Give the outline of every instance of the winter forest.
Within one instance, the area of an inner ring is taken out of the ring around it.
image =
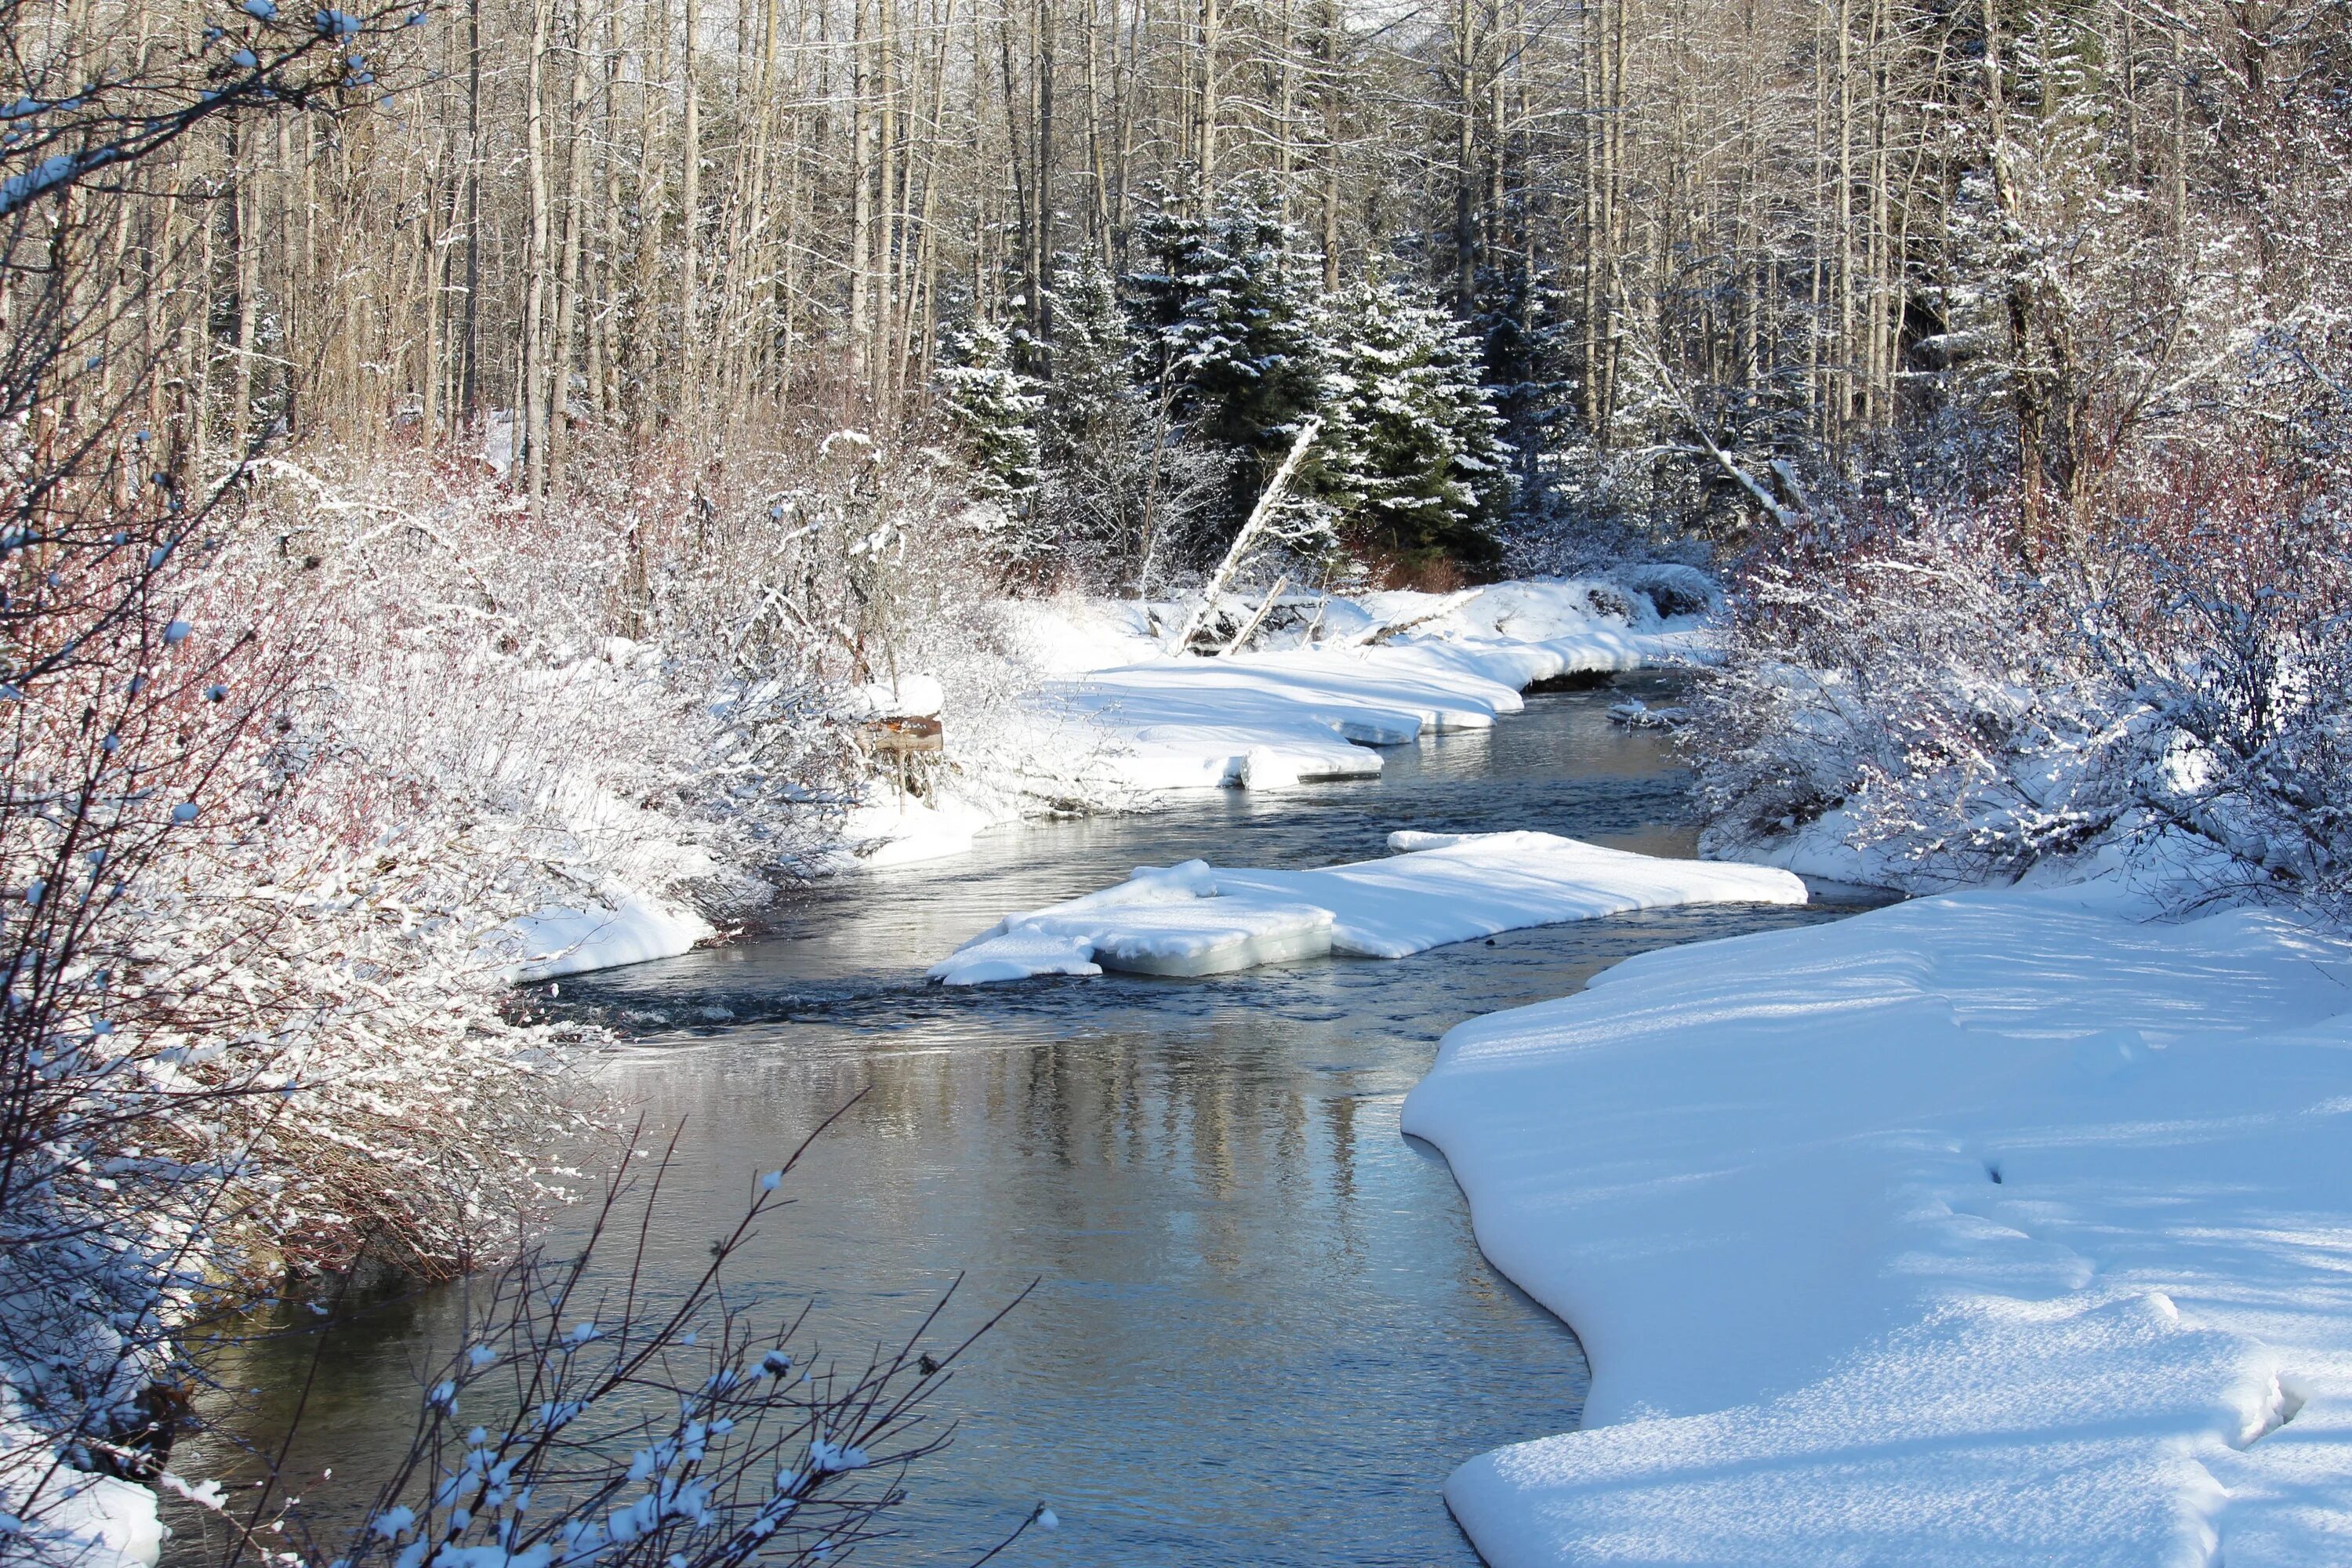
[[[1418,1507],[1446,1536],[1329,1562],[2157,1562],[2327,1563],[2352,1535],[2352,1331],[2336,994],[2352,984],[2352,12],[2331,0],[435,0],[350,11],[279,0],[0,0],[0,1563],[519,1568],[879,1561],[1200,1562],[1177,1535],[1087,1536],[1090,1479],[949,1470],[962,1512],[891,1544],[974,1389],[1020,1408],[1024,1313],[1061,1324],[1056,1264],[1023,1265],[820,1364],[807,1312],[740,1289],[833,1139],[924,1103],[882,1068],[803,1085],[708,1215],[699,1144],[626,1066],[644,1038],[750,1016],[710,956],[920,917],[889,1028],[962,995],[1155,997],[1211,973],[1296,974],[1579,925],[1629,943],[1444,1016],[1402,1047],[1381,1123],[1444,1151],[1445,1268],[1492,1268],[1575,1331],[1576,1403],[1433,1451]],[[303,1465],[321,1367],[247,1388],[238,1357],[389,1300],[453,1302],[388,1438],[339,1496]],[[2031,1430],[1975,1468],[1808,1470],[1812,1415],[1922,1358],[1946,1368],[1881,1439]],[[1438,753],[1552,725],[1589,759],[1533,795],[1499,759],[1464,801],[1434,794]],[[1599,1208],[1626,1169],[1676,1182],[1778,1136],[1714,1209]],[[2151,1392],[2084,1450],[2037,1390],[2067,1379]],[[1865,1289],[1801,1239],[1828,1226],[1943,1282]],[[1220,869],[1253,841],[1213,810],[1322,833],[1279,868]],[[2132,1133],[2207,1108],[2233,1129],[2128,1165]],[[1717,1237],[1685,1274],[1618,1272],[1633,1237]],[[1684,1359],[1727,1317],[1758,1322],[1757,1373]],[[1592,777],[1652,779],[1637,820],[1576,816]],[[1712,1476],[1735,1457],[1769,1478],[1771,1524]],[[2064,1318],[2068,1361],[2002,1315],[2017,1299]],[[1927,1192],[1947,1246],[1864,1206]],[[1864,1531],[1854,1481],[1933,1504]],[[1806,1127],[1878,1163],[1814,1181]],[[1271,1527],[1226,1561],[1326,1561]],[[1976,1078],[1876,1046],[1949,1037]],[[1378,837],[1314,816],[1357,789]],[[1561,1131],[1615,1103],[1622,1146]],[[709,1251],[663,1261],[673,1222]]]

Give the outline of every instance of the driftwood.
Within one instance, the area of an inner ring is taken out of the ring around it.
[[[1234,636],[1228,641],[1221,651],[1223,656],[1230,656],[1243,649],[1264,623],[1288,584],[1287,574],[1278,577],[1259,605],[1256,611]]]
[[[1321,421],[1311,417],[1303,422],[1291,448],[1266,486],[1205,588],[1201,601],[1181,623],[1178,633],[1164,647],[1171,656],[1183,653],[1269,525],[1290,482],[1320,428]]]

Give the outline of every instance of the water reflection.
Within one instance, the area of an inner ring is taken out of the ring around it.
[[[602,1069],[655,1127],[686,1126],[655,1267],[689,1270],[741,1204],[749,1182],[834,1107],[865,1097],[806,1163],[800,1201],[746,1257],[746,1282],[776,1297],[808,1295],[846,1359],[902,1331],[960,1274],[973,1311],[1043,1282],[954,1382],[957,1445],[920,1473],[898,1540],[871,1561],[958,1561],[1043,1498],[1064,1528],[1024,1541],[1019,1560],[1045,1563],[1475,1563],[1435,1493],[1450,1466],[1487,1447],[1572,1426],[1586,1380],[1574,1338],[1485,1266],[1442,1159],[1399,1136],[1397,1109],[1446,1027],[1471,1015],[1571,991],[1601,966],[1655,945],[1825,918],[1824,908],[1667,911],[1526,932],[1391,963],[1330,959],[1198,981],[1112,975],[958,993],[921,985],[920,966],[1003,913],[1090,889],[1140,865],[1202,854],[1227,864],[1305,866],[1376,855],[1391,828],[1544,827],[1654,852],[1689,852],[1683,779],[1658,737],[1609,725],[1602,693],[1541,698],[1501,729],[1392,753],[1385,780],[1268,795],[1215,794],[1149,818],[1039,825],[994,837],[971,859],[885,874],[798,900],[772,939],[621,973],[586,989],[644,1031]],[[411,1366],[452,1309],[440,1300],[340,1338],[330,1400],[303,1441],[308,1462],[356,1468],[407,1426]],[[232,1368],[257,1387],[296,1376],[282,1347]]]

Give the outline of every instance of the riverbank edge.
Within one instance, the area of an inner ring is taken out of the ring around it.
[[[2120,1141],[2133,1117],[2209,1118],[2221,1103],[2285,1147],[2352,1105],[2343,1004],[2352,1000],[2351,949],[2328,931],[2275,914],[2238,909],[2165,926],[2158,901],[2111,879],[2070,888],[1934,896],[1806,929],[1660,951],[1604,972],[1582,994],[1471,1020],[1448,1033],[1401,1123],[1447,1155],[1488,1260],[1580,1334],[1595,1391],[1580,1430],[1480,1455],[1447,1479],[1448,1506],[1495,1568],[1566,1562],[1791,1563],[1841,1561],[1838,1521],[1873,1518],[1872,1489],[1952,1506],[1944,1531],[1885,1523],[1853,1560],[2105,1562],[2118,1541],[2147,1543],[2150,1562],[2208,1559],[2229,1524],[2231,1563],[2328,1562],[2325,1549],[2298,1554],[2287,1494],[2322,1498],[2323,1531],[2340,1547],[2352,1534],[2352,1317],[2314,1262],[2265,1280],[2292,1308],[2263,1318],[2229,1300],[2127,1212],[2199,1181],[2246,1186],[2248,1132],[2189,1141],[2177,1173],[2084,1158],[2052,1176],[2087,1219],[2052,1222],[2020,1177],[2042,1162],[2027,1129],[2056,1120],[2085,1148]],[[2035,1399],[2099,1411],[2105,1384],[2150,1389],[2113,1403],[2133,1432],[2110,1457],[2108,1485],[2140,1514],[2074,1496],[2064,1480],[2064,1422],[1957,1477],[1870,1462],[1874,1446],[1928,1440],[1919,1430],[1869,1434],[1843,1481],[1805,1457],[1843,1442],[1836,1419],[1807,1419],[1856,1369],[1911,1352],[1950,1315],[2041,1312],[2061,1327],[1953,1351],[1952,1367],[1911,1394],[1938,1440],[1993,1444],[2004,1421],[2031,1427]],[[1704,1187],[1749,1158],[1805,1162],[1762,1131],[1903,1078],[1990,1057],[2022,1075],[2010,1097],[1950,1088],[1889,1116],[1849,1115],[1822,1136],[1877,1153],[1767,1184],[1790,1205],[1780,1214],[1740,1197],[1629,1230],[1627,1187]],[[1696,1127],[1707,1135],[1662,1153],[1612,1146],[1616,1163],[1528,1118],[1532,1103],[1591,1128],[1599,1061],[1617,1060],[1647,1091],[1628,1113],[1663,1140]],[[2315,1153],[2309,1171],[2277,1170],[2257,1194],[2208,1207],[2216,1231],[2238,1236],[2266,1197],[2352,1237],[2352,1167]],[[1826,1046],[1790,1058],[1827,1077],[1756,1089],[1727,1113],[1723,1077],[1700,1066],[1787,1048],[1806,1030]],[[1856,1244],[1777,1272],[1753,1244],[1807,1226],[1860,1226]],[[2114,995],[2067,942],[2146,953],[2137,994]],[[2193,1006],[2243,1055],[2221,1067],[2158,1016]],[[1801,1354],[1732,1325],[1761,1320],[1790,1325]],[[2010,1548],[1973,1557],[1958,1544],[1971,1530]],[[1959,931],[1977,943],[1975,967],[1948,961]],[[2094,1342],[2062,1370],[2064,1329]],[[2197,986],[2249,993],[2234,1015]],[[1710,966],[1748,976],[1748,991],[1707,983]],[[1682,1254],[1662,1271],[1626,1258],[1672,1253]],[[2213,1069],[2242,1079],[2222,1093],[2203,1080]],[[1748,1477],[1734,1488],[1709,1476],[1728,1464]],[[2294,1420],[2290,1444],[2252,1445]],[[1990,1399],[1978,1419],[1952,1406]]]
[[[1055,815],[1145,810],[1168,794],[1233,786],[1260,791],[1379,773],[1381,751],[1436,732],[1486,727],[1520,709],[1523,692],[1648,671],[1690,670],[1717,658],[1711,622],[1717,588],[1691,568],[1641,562],[1585,577],[1511,580],[1449,595],[1400,591],[1323,602],[1311,629],[1325,641],[1212,657],[1165,652],[1157,628],[1178,607],[1119,600],[1024,601],[1004,606],[1046,666],[1026,701],[1027,722],[1001,736],[960,736],[950,715],[943,754],[920,795],[877,778],[873,794],[844,819],[835,850],[813,862],[814,881],[967,855],[982,832]],[[501,940],[512,984],[527,985],[666,958],[760,932],[760,910],[746,910],[724,930],[673,896],[614,883],[593,904],[548,909],[511,923]],[[1677,594],[1662,614],[1641,584],[1662,572]]]

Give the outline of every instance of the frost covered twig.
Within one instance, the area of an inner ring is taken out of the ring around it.
[[[646,1252],[669,1160],[665,1152],[646,1178],[613,1182],[578,1251],[560,1258],[535,1248],[486,1281],[459,1349],[426,1387],[410,1447],[334,1557],[346,1564],[625,1564],[726,1568],[748,1562],[812,1564],[882,1536],[911,1468],[949,1442],[952,1427],[935,1425],[929,1407],[965,1352],[1027,1296],[1024,1290],[959,1340],[930,1342],[956,1292],[953,1285],[901,1341],[846,1367],[824,1361],[809,1343],[805,1307],[772,1321],[723,1288],[729,1268],[764,1221],[780,1214],[804,1152],[845,1107],[757,1183],[736,1225],[710,1246],[710,1260],[689,1284],[656,1290]],[[310,1523],[301,1505],[276,1501],[276,1475],[252,1503],[253,1521],[275,1511],[301,1541]],[[603,1256],[627,1223],[625,1207],[637,1206],[635,1246],[616,1268]],[[993,1553],[1042,1518],[1042,1508],[1016,1525]],[[302,1555],[324,1560],[329,1548],[313,1543]]]

